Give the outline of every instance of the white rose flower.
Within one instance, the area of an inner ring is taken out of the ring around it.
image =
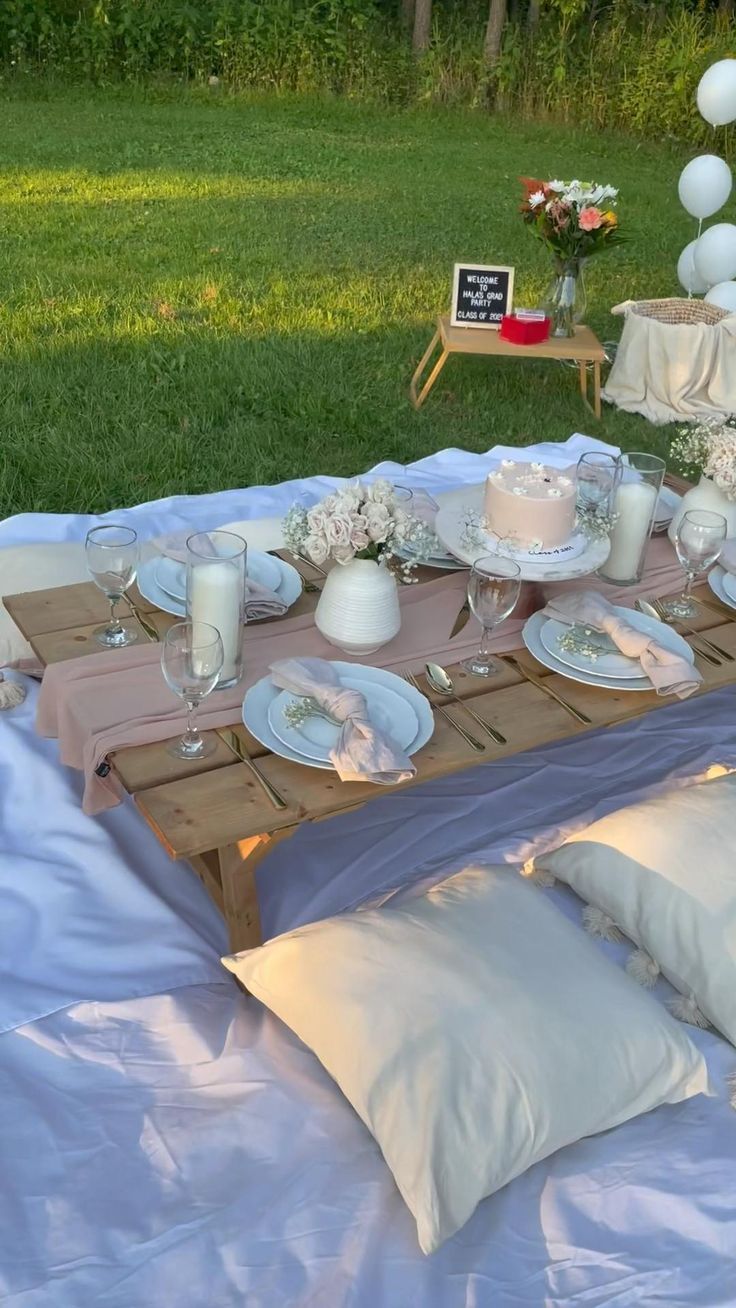
[[[359,483],[351,483],[340,491],[338,498],[338,511],[351,513],[357,511],[365,497],[364,491],[362,487]]]
[[[392,503],[394,498],[394,489],[390,482],[384,479],[379,479],[366,489],[366,500],[370,503],[378,505],[388,505]]]
[[[382,543],[386,541],[392,530],[391,517],[388,510],[384,504],[376,503],[370,503],[365,506],[366,529],[370,540],[376,543]]]
[[[307,525],[310,535],[325,535],[329,515],[320,503],[307,513]]]
[[[352,528],[352,523],[350,515],[334,513],[328,519],[326,527],[326,539],[331,551],[334,554],[336,548],[344,547],[349,544]]]
[[[336,563],[343,566],[352,561],[355,556],[355,551],[350,544],[345,544],[347,545],[334,547],[332,551],[332,557]]]
[[[350,544],[356,553],[368,548],[370,542],[367,519],[361,513],[353,513],[351,516],[352,526],[350,540]]]
[[[326,538],[323,534],[311,534],[304,540],[303,551],[313,562],[319,566],[325,562],[329,555],[329,550]]]

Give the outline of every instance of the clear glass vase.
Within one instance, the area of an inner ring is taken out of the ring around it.
[[[243,630],[245,614],[247,546],[245,540],[230,531],[214,530],[194,534],[187,539],[186,611],[189,618],[196,623],[206,623],[219,633],[223,648],[223,665],[216,689],[223,689],[235,685],[241,678],[243,667]]]
[[[583,321],[586,315],[587,303],[583,274],[584,260],[578,257],[571,258],[555,258],[555,276],[546,297],[545,308],[552,321],[551,337],[573,337],[575,325]]]

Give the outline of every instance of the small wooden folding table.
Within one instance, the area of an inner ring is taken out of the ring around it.
[[[438,317],[437,329],[411,380],[410,393],[412,403],[417,410],[423,405],[450,356],[454,353],[520,359],[570,360],[578,363],[580,388],[583,399],[598,419],[601,415],[601,364],[606,358],[603,346],[589,327],[581,325],[575,328],[575,335],[570,338],[550,338],[537,345],[517,345],[502,339],[498,330],[452,326],[448,314]],[[440,353],[420,390],[421,379],[439,345]],[[593,404],[588,397],[588,368],[591,364],[593,373]]]

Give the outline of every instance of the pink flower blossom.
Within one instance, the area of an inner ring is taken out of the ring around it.
[[[581,210],[579,216],[579,225],[582,230],[587,232],[595,230],[601,227],[603,220],[603,216],[600,210],[592,205]]]

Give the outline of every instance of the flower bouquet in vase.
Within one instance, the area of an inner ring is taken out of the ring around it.
[[[685,493],[668,528],[669,539],[674,543],[678,525],[685,512],[696,508],[721,514],[726,520],[728,537],[736,537],[736,423],[719,419],[710,419],[679,429],[671,444],[671,453],[674,460],[690,481],[699,476],[699,482]]]
[[[575,180],[568,183],[559,180],[547,181],[525,178],[521,180],[525,190],[521,206],[522,217],[551,251],[554,257],[555,277],[547,297],[546,307],[552,322],[551,336],[556,337],[571,337],[574,333],[575,324],[583,320],[586,308],[585,291],[582,273],[584,264],[591,256],[622,240],[615,208],[618,192],[614,187]]]
[[[315,612],[315,624],[328,642],[354,654],[369,654],[384,645],[398,633],[401,623],[395,571],[387,565],[392,560],[407,582],[416,563],[436,552],[439,545],[429,525],[408,512],[412,493],[382,479],[367,485],[352,482],[309,509],[295,503],[283,521],[284,541],[289,550],[321,567],[331,559],[337,566],[328,571]]]

